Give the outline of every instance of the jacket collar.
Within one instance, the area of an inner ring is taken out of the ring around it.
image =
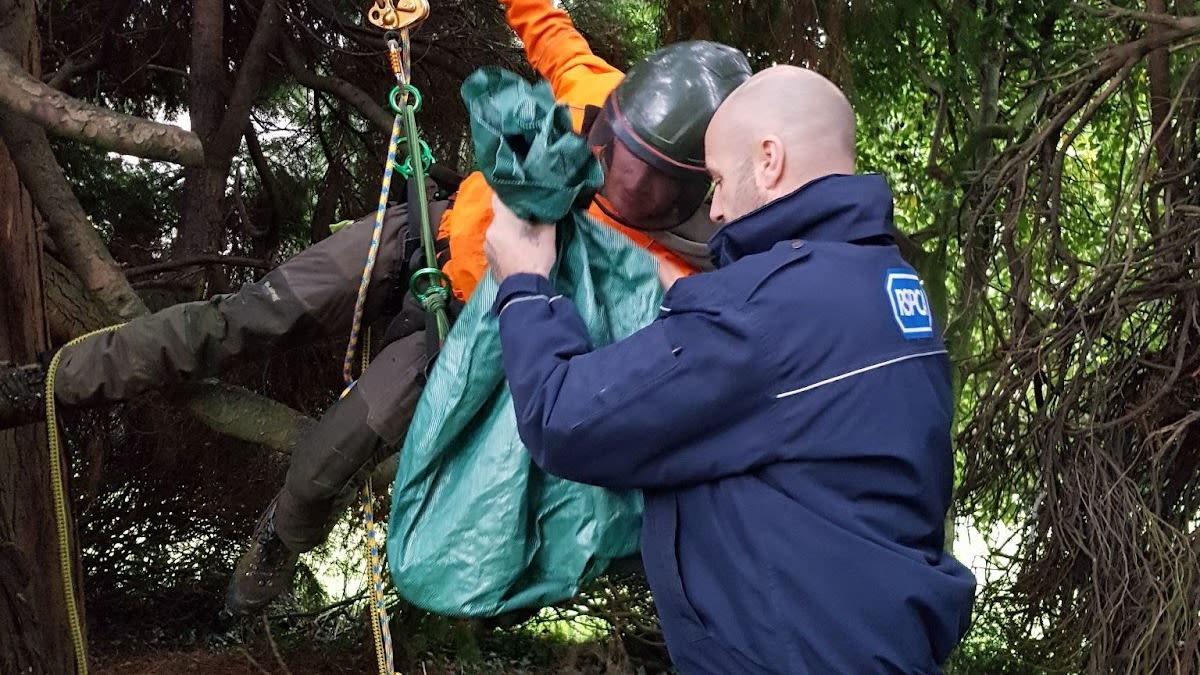
[[[849,242],[884,236],[894,239],[893,210],[893,196],[884,178],[880,174],[827,176],[811,181],[790,194],[777,199],[723,226],[708,242],[714,264],[718,267],[728,265],[743,257],[767,251],[779,242],[791,239]]]

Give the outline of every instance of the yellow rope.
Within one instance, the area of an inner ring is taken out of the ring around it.
[[[379,526],[374,517],[374,500],[369,479],[361,490],[363,518],[365,526],[371,596],[372,632],[380,675],[392,675],[390,662],[391,656],[390,634],[382,580],[382,559],[379,553],[376,537],[382,540]]]
[[[352,369],[362,323],[367,293],[381,241],[384,218],[401,130],[401,118],[396,116],[390,141],[372,237],[362,276],[353,314],[350,338],[343,365],[343,378],[347,385],[340,396],[345,397],[355,384]],[[387,630],[388,620],[381,576],[376,570],[381,569],[382,563],[378,548],[374,540],[381,527],[373,517],[373,501],[368,480],[362,492],[364,504],[364,518],[367,529],[368,569],[372,591],[371,615],[372,632],[380,675],[393,675],[393,657],[390,634]],[[367,328],[362,352],[360,374],[369,365],[370,332]]]
[[[419,140],[416,133],[412,106],[408,105],[407,86],[411,81],[410,48],[409,32],[407,23],[399,32],[399,45],[388,37],[389,61],[403,97],[404,117],[396,110],[377,210],[374,230],[353,314],[350,338],[343,364],[343,376],[347,385],[341,396],[346,395],[354,385],[352,367],[369,283],[376,260],[401,130],[405,128],[409,151],[409,162],[417,180],[419,205],[430,261],[434,260],[425,199]],[[385,536],[382,526],[375,517],[373,496],[369,477],[361,492],[362,505],[365,528],[372,602],[372,633],[380,675],[394,675],[393,656],[384,589],[382,544]],[[368,367],[370,336],[368,331],[361,357],[361,373]],[[437,312],[439,332],[443,338],[446,332],[444,309]],[[369,13],[368,18],[377,25],[382,25]],[[375,13],[379,12],[380,4],[377,0]],[[394,9],[388,1],[384,7]],[[423,16],[410,23],[419,23]],[[429,8],[424,5],[425,15]]]
[[[381,575],[382,562],[375,544],[375,538],[380,529],[373,516],[374,501],[371,488],[370,477],[361,490],[362,506],[366,535],[368,574],[370,580],[372,601],[370,607],[372,634],[380,675],[392,675],[390,635],[384,632],[388,622]],[[369,357],[371,338],[371,329],[367,327],[361,357],[361,371],[365,371],[369,364]],[[349,386],[342,393],[343,398],[350,390]],[[379,540],[384,537],[380,533]]]
[[[97,335],[114,331],[124,323],[93,331],[73,339],[55,354],[49,366],[46,378],[45,393],[46,419],[50,459],[50,476],[58,539],[60,569],[63,580],[64,598],[68,616],[68,624],[74,649],[77,670],[80,675],[87,675],[87,654],[79,608],[77,604],[69,535],[68,509],[66,501],[65,474],[61,459],[61,446],[59,438],[54,390],[57,368],[65,349]]]

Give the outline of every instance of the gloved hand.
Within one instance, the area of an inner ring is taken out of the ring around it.
[[[392,343],[427,327],[425,311],[410,294],[406,300],[403,309],[388,324],[381,339],[380,349]],[[452,295],[447,304],[447,315],[451,326],[455,323],[465,304]]]

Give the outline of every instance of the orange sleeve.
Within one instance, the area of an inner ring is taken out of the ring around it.
[[[450,259],[443,267],[443,271],[450,279],[455,296],[465,302],[486,273],[487,263],[484,248],[486,230],[492,219],[492,191],[481,172],[476,171],[468,175],[460,185],[454,205],[441,219],[440,236],[449,238]]]
[[[524,45],[528,61],[550,84],[556,99],[569,106],[577,129],[581,126],[583,105],[599,106],[623,78],[623,73],[593,53],[587,42],[575,27],[566,11],[553,5],[552,0],[504,0],[508,22]]]
[[[581,129],[584,105],[600,106],[625,75],[594,54],[565,11],[554,6],[552,0],[502,0],[506,8],[507,20],[523,43],[529,62],[550,84],[556,99],[570,108],[575,130]],[[454,205],[442,218],[438,235],[449,239],[451,257],[442,270],[450,277],[456,297],[465,302],[488,271],[484,248],[486,230],[492,221],[491,198],[493,193],[480,172],[472,172],[460,185]],[[662,262],[689,274],[695,271],[688,263],[643,233],[620,226],[593,206],[589,211],[592,216],[623,233]]]

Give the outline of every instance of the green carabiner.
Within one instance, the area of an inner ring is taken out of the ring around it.
[[[404,104],[399,103],[397,98],[402,91],[408,91],[416,102],[412,104],[413,112],[419,111],[423,103],[423,99],[419,90],[413,84],[406,84],[402,86],[398,85],[391,90],[388,98],[389,104],[395,114],[399,115],[403,113]]]
[[[441,269],[430,267],[417,270],[410,276],[410,289],[414,296],[425,308],[429,309],[428,304],[434,296],[441,296],[444,302],[448,300],[451,292],[451,284],[447,275]],[[426,283],[423,288],[419,282],[424,279]]]
[[[418,152],[423,170],[427,174],[434,161],[434,158],[431,150],[427,143],[423,140],[418,140],[419,146]],[[397,167],[396,171],[406,179],[411,178],[414,168],[412,163],[413,153],[410,151],[403,164]],[[400,138],[397,147],[408,143],[406,138]]]

